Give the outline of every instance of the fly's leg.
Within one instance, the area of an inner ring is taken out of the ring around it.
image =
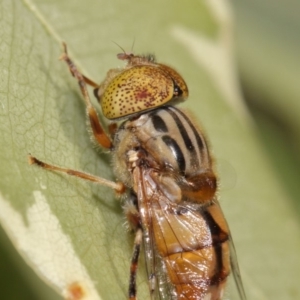
[[[134,243],[133,255],[132,256],[130,270],[129,292],[129,300],[137,300],[137,294],[136,279],[138,266],[138,262],[142,240],[143,232],[142,234],[142,230],[139,226],[136,231]]]
[[[130,274],[128,294],[128,300],[137,300],[137,292],[136,281],[138,265],[138,262],[143,235],[143,231],[142,231],[140,215],[137,206],[137,198],[135,194],[131,190],[131,194],[125,203],[124,207],[123,207],[125,215],[126,215],[129,227],[135,231],[135,237],[132,257],[130,267]]]
[[[64,173],[73,176],[78,177],[82,179],[94,182],[101,185],[107,186],[115,190],[117,193],[122,194],[124,193],[126,189],[124,184],[120,182],[115,182],[99,177],[83,172],[66,168],[59,167],[54,165],[48,164],[39,160],[33,156],[29,155],[28,157],[28,161],[30,165],[34,164],[42,168],[53,171]]]
[[[108,131],[111,137],[113,137],[115,134],[118,128],[118,127],[116,123],[111,123],[110,125],[109,123],[108,130]]]
[[[99,88],[99,85],[93,81],[89,78],[82,74],[82,76],[84,80],[85,83],[95,88]],[[66,47],[64,43],[65,49],[67,48]],[[66,52],[66,50],[64,51]]]
[[[77,80],[81,90],[82,95],[83,95],[86,106],[86,108],[90,123],[95,140],[104,148],[111,149],[113,145],[110,138],[104,130],[101,124],[96,111],[92,105],[87,89],[87,84],[92,86],[97,87],[99,86],[91,80],[80,73],[75,65],[68,55],[67,51],[67,47],[65,43],[63,43],[64,48],[64,52],[61,56],[60,59],[65,61],[69,67],[71,73]]]

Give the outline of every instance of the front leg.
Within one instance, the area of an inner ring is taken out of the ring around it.
[[[103,147],[110,150],[113,146],[112,142],[110,138],[104,130],[96,111],[91,102],[87,89],[87,84],[94,86],[94,87],[98,85],[89,79],[81,74],[68,55],[67,51],[67,47],[65,43],[63,43],[64,48],[64,52],[60,58],[60,59],[65,61],[69,67],[71,73],[77,80],[79,85],[86,104],[86,108],[90,123],[95,140]]]

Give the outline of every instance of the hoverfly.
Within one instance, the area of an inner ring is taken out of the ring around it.
[[[108,186],[120,193],[126,193],[124,210],[128,220],[135,232],[134,248],[131,263],[128,299],[133,300],[137,299],[136,279],[140,248],[143,243],[145,253],[151,299],[197,300],[222,300],[228,276],[233,273],[241,300],[246,299],[228,226],[216,198],[217,182],[213,169],[213,165],[205,137],[184,112],[173,105],[184,100],[188,97],[188,88],[182,77],[173,69],[163,64],[157,63],[153,55],[143,56],[124,53],[118,55],[119,59],[127,61],[127,65],[122,69],[111,69],[100,86],[79,72],[67,53],[67,48],[64,43],[64,52],[61,58],[66,62],[72,75],[77,79],[86,104],[87,113],[95,140],[104,148],[110,150],[113,158],[114,172],[120,182],[113,182],[85,173],[59,167],[45,163],[30,155],[29,162],[44,168],[65,173]],[[103,114],[108,120],[124,120],[118,127],[115,122],[110,125],[106,133],[90,100],[86,85],[94,86],[94,93],[101,105]]]

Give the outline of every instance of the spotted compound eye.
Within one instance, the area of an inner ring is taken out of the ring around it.
[[[186,84],[179,74],[171,68],[164,65],[156,64],[151,65],[138,65],[125,70],[113,78],[109,84],[106,87],[101,97],[100,103],[102,107],[102,111],[105,117],[109,119],[115,119],[131,115],[158,107],[165,104],[174,99],[180,97],[184,98],[187,97],[188,92]]]

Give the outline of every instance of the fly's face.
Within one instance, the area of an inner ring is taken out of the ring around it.
[[[49,170],[61,172],[110,187],[120,194],[126,193],[124,208],[127,218],[135,232],[135,238],[131,262],[128,299],[137,300],[136,280],[138,261],[142,243],[144,247],[149,283],[150,299],[197,300],[218,300],[222,299],[228,276],[231,272],[235,277],[241,300],[246,300],[228,227],[215,195],[217,184],[207,143],[203,134],[183,111],[173,107],[174,101],[183,100],[188,96],[188,88],[182,77],[173,69],[163,64],[156,63],[153,56],[139,56],[124,53],[117,55],[119,59],[128,61],[124,69],[114,69],[109,71],[104,81],[99,85],[81,74],[69,57],[65,45],[65,51],[61,58],[67,63],[71,72],[79,83],[86,105],[93,136],[98,144],[112,152],[115,175],[121,182],[114,182],[82,172],[59,167],[45,163],[30,155],[29,162]],[[95,94],[101,105],[104,116],[111,120],[128,117],[119,127],[113,124],[105,131],[91,102],[87,90],[87,84],[94,87]]]
[[[118,57],[123,60],[127,60],[127,66],[123,69],[114,69],[109,71],[106,78],[100,86],[95,89],[95,94],[101,105],[104,116],[109,119],[116,119],[134,115],[166,104],[171,102],[184,100],[188,95],[188,89],[186,84],[182,77],[173,69],[165,65],[161,64],[155,62],[154,56],[137,56],[125,54],[119,54]]]

